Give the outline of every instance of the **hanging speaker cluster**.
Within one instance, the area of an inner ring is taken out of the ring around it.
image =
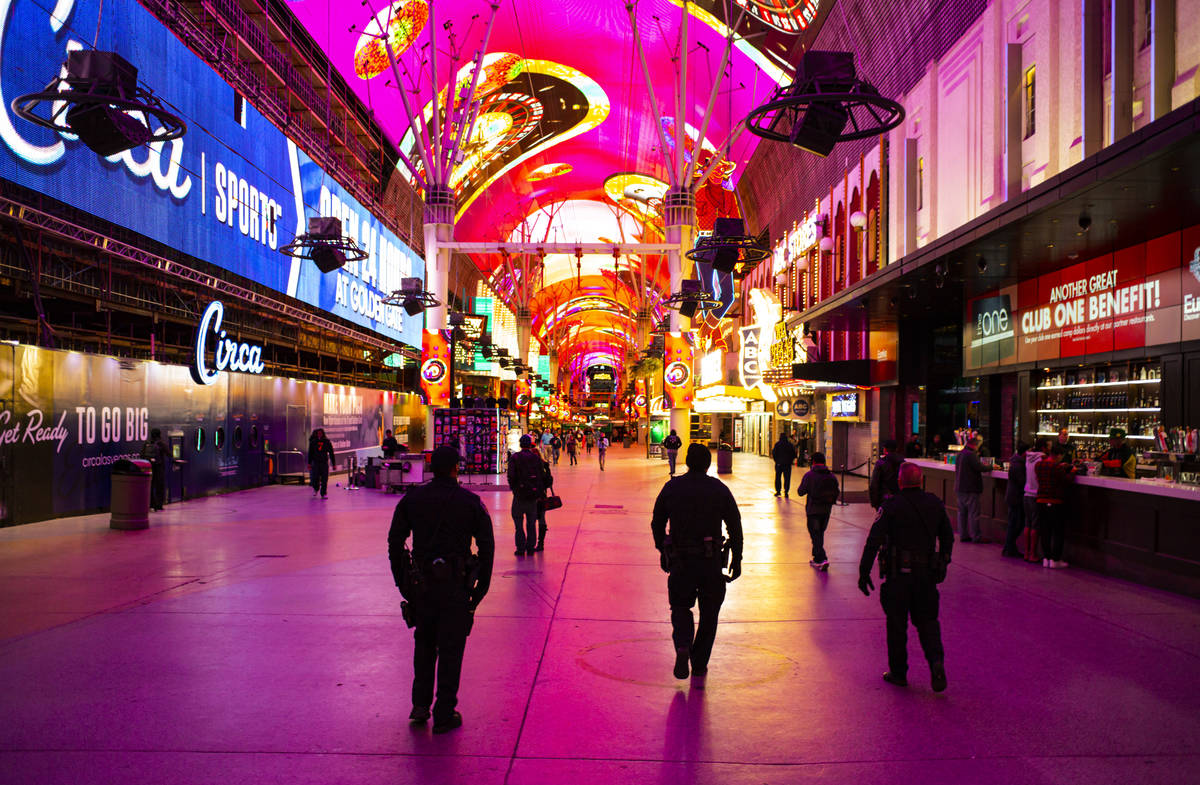
[[[687,279],[680,282],[681,290],[662,301],[665,306],[679,311],[680,315],[689,318],[694,317],[697,312],[717,309],[722,305],[721,301],[712,295],[704,291],[701,282],[696,279]]]
[[[433,294],[425,289],[423,280],[418,277],[402,278],[400,288],[383,298],[382,302],[387,305],[402,306],[407,314],[411,316],[416,316],[422,313],[425,309],[436,307],[441,304]]]
[[[68,131],[77,135],[82,142],[99,155],[109,156],[144,144],[162,142],[181,137],[187,132],[186,124],[149,90],[138,85],[138,69],[115,52],[82,50],[69,52],[65,66],[65,76],[56,77],[42,91],[18,96],[12,103],[13,111],[23,119],[57,132]],[[38,109],[47,104],[51,107],[48,114],[40,114]]]
[[[688,259],[709,263],[716,272],[733,274],[738,278],[744,278],[760,262],[770,256],[769,241],[769,231],[765,228],[756,238],[745,234],[744,221],[739,218],[716,218],[712,235],[701,238],[694,249],[687,252]]]
[[[342,234],[341,219],[332,217],[309,217],[307,225],[307,232],[298,236],[290,243],[280,248],[280,252],[292,257],[311,259],[322,273],[332,272],[340,268],[350,261],[362,261],[369,257],[367,252],[362,249],[349,237]]]
[[[857,76],[852,52],[809,51],[805,53],[792,84],[776,89],[770,101],[752,111],[745,120],[746,129],[765,139],[786,142],[823,157],[828,156],[837,143],[873,137],[897,127],[904,119],[905,111],[897,101],[881,96],[876,88]]]

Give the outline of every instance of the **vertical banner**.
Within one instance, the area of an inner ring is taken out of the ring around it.
[[[649,415],[649,404],[646,389],[646,379],[637,379],[635,383],[635,396],[634,403],[636,410],[637,418],[640,420],[647,419]]]
[[[665,336],[664,379],[665,394],[670,408],[690,408],[694,397],[693,350],[688,333],[669,333]]]
[[[515,381],[513,386],[514,394],[514,407],[519,414],[528,415],[530,411],[533,397],[530,385],[526,378],[520,378]]]
[[[449,375],[450,347],[445,335],[441,331],[424,329],[422,343],[422,359],[420,371],[420,383],[429,406],[448,406],[451,392]]]

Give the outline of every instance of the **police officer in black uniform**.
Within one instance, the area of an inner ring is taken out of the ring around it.
[[[405,620],[415,631],[414,674],[410,720],[423,724],[433,712],[433,733],[443,733],[462,725],[462,715],[455,709],[466,640],[472,626],[475,609],[486,594],[490,584],[495,546],[491,518],[477,495],[461,487],[457,480],[459,456],[455,449],[445,446],[435,449],[431,455],[432,481],[410,490],[397,504],[388,538],[389,554],[394,579],[406,601],[401,604]],[[405,544],[411,532],[413,540],[411,555]],[[475,540],[477,554],[471,554],[471,539]],[[433,702],[436,671],[437,701]]]
[[[944,691],[947,685],[938,613],[939,595],[937,584],[944,580],[953,544],[953,533],[943,503],[935,496],[922,490],[922,471],[916,464],[905,463],[899,468],[899,493],[885,500],[879,510],[866,542],[860,564],[858,588],[868,597],[874,585],[869,574],[878,552],[884,579],[879,595],[887,620],[888,670],[882,678],[898,686],[907,686],[907,626],[910,615],[931,670],[931,687],[936,692]]]
[[[733,495],[721,481],[706,474],[712,460],[707,447],[693,443],[687,450],[685,461],[688,471],[666,483],[655,502],[651,526],[656,548],[660,551],[660,566],[669,573],[668,592],[676,656],[674,676],[681,679],[689,677],[689,661],[694,675],[702,676],[706,673],[727,583],[740,577],[743,543],[740,515]],[[692,607],[699,601],[699,625],[694,628]],[[732,556],[728,577],[723,571],[727,555]],[[728,542],[723,542],[722,521],[728,532]]]

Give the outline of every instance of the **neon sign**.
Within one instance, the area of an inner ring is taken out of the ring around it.
[[[266,366],[261,358],[262,347],[236,341],[227,337],[226,331],[221,328],[224,312],[223,304],[219,301],[213,301],[207,307],[202,317],[197,330],[194,349],[194,363],[190,369],[193,380],[198,384],[209,385],[215,382],[221,371],[243,372],[261,375]],[[217,340],[214,355],[214,369],[206,368],[207,346],[210,334],[216,334]]]

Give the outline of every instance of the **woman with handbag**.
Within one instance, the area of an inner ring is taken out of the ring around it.
[[[548,462],[542,462],[543,477],[543,485],[546,490],[543,496],[539,498],[537,507],[538,533],[537,543],[533,551],[539,552],[544,551],[545,539],[548,528],[545,515],[547,510],[562,507],[561,499],[553,494],[553,479]]]

